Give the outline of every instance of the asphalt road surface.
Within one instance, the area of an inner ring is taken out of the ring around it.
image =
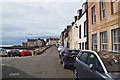
[[[37,56],[23,57],[6,57],[2,58],[2,64],[0,66],[2,66],[2,78],[39,78],[37,79],[42,78],[51,78],[58,79],[62,78],[60,79],[67,78],[73,78],[73,75],[72,70],[66,69],[64,69],[60,63],[58,55],[57,48],[53,46],[47,50],[42,54]]]

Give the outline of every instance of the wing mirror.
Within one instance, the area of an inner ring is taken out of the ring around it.
[[[93,64],[90,64],[89,67],[92,71],[93,69]]]

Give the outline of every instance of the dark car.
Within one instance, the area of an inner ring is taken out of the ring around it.
[[[88,79],[86,80],[120,80],[120,53],[108,52],[103,51],[101,52],[97,52],[89,50],[85,50],[83,51],[79,51],[81,52],[77,55],[76,60],[74,64],[74,71],[73,69],[74,78],[77,80],[81,79],[81,80],[83,79],[84,80]]]
[[[10,50],[8,53],[8,57],[12,57],[19,56],[20,58],[21,55],[19,51],[20,50]]]
[[[73,67],[73,65],[75,61],[76,57],[79,52],[79,50],[65,49],[61,55],[61,63],[63,63],[63,66],[64,68]]]

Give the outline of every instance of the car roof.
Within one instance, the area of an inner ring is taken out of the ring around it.
[[[104,64],[109,72],[113,72],[120,71],[120,67],[119,69],[120,65],[120,53],[113,52],[103,51],[99,51],[101,52],[97,52],[100,57],[102,60]]]

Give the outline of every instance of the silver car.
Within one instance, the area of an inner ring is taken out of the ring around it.
[[[7,56],[7,52],[6,49],[0,49],[0,56],[5,57]]]

